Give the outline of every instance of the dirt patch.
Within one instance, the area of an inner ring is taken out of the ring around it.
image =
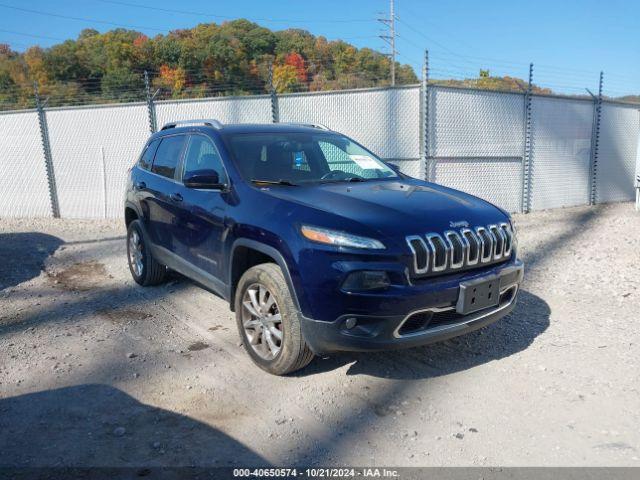
[[[96,313],[105,317],[114,323],[124,323],[134,321],[141,321],[152,317],[153,315],[147,312],[142,311],[128,308],[122,309],[102,309],[97,311]]]
[[[86,291],[98,288],[104,283],[104,279],[108,276],[104,264],[94,261],[76,263],[65,269],[60,271],[51,271],[47,273],[49,277],[55,285],[66,290]]]
[[[203,342],[198,341],[188,346],[188,350],[191,351],[198,351],[203,350],[209,347],[209,345]]]
[[[227,331],[228,329],[228,327],[225,327],[221,325],[214,325],[216,326],[209,327],[208,330],[213,332],[218,330]]]

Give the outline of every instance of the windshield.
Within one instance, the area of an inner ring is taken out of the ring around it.
[[[257,182],[261,181],[288,184],[347,181],[363,181],[374,179],[397,177],[396,173],[374,155],[346,137],[333,133],[253,133],[251,134],[233,134],[228,137],[229,145],[240,173],[245,180]]]

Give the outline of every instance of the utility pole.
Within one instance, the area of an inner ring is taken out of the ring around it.
[[[389,31],[389,35],[380,35],[379,37],[383,40],[390,45],[390,51],[389,55],[391,62],[390,70],[391,74],[391,86],[395,86],[395,59],[396,55],[395,42],[395,15],[394,0],[390,0],[390,14],[389,18],[380,18],[377,20],[388,26]]]

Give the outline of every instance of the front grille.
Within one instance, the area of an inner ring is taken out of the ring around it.
[[[502,223],[497,225],[479,226],[473,229],[469,228],[464,228],[458,231],[452,230],[446,231],[442,236],[438,233],[429,233],[425,235],[416,235],[405,237],[412,253],[413,259],[412,276],[417,277],[469,269],[476,266],[482,266],[509,259],[512,253],[513,233],[508,223]]]
[[[457,312],[454,306],[440,308],[436,308],[415,313],[409,316],[401,325],[397,331],[396,336],[400,337],[410,335],[416,335],[437,327],[444,327],[484,316],[507,306],[512,303],[517,290],[517,286],[511,286],[501,292],[498,306],[478,311],[466,316]]]
[[[439,325],[445,325],[451,323],[456,323],[465,320],[465,316],[457,312],[452,307],[452,309],[435,312],[432,317],[429,326],[432,327]],[[471,315],[483,314],[494,309],[502,307],[511,302],[516,288],[511,288],[501,293],[498,307],[491,307],[485,310],[481,310]]]
[[[418,313],[411,316],[404,322],[398,331],[398,335],[405,335],[419,331],[425,329],[430,322],[433,316],[433,312],[428,311]]]

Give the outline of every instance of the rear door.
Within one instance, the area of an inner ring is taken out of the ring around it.
[[[146,203],[148,195],[146,187],[152,174],[150,172],[154,157],[157,149],[160,143],[161,139],[157,138],[148,143],[139,159],[138,163],[131,171],[131,190],[127,192],[127,199],[133,202],[134,204],[143,206],[143,210],[146,214]],[[142,219],[145,224],[147,228],[147,219],[144,214]]]
[[[178,180],[178,168],[187,138],[185,134],[178,134],[163,137],[156,151],[152,166],[145,186],[147,211],[145,216],[148,220],[147,229],[153,243],[168,250],[173,253],[178,253],[175,243],[176,229],[182,205]]]
[[[226,189],[210,190],[189,188],[182,186],[182,214],[178,222],[178,230],[177,244],[185,259],[194,266],[219,280],[223,280],[223,240],[225,229],[225,214],[227,209],[228,195]],[[228,184],[228,178],[218,150],[213,141],[208,137],[202,134],[191,134],[189,138],[185,153],[181,177],[198,170],[215,170],[218,174],[221,183]]]

